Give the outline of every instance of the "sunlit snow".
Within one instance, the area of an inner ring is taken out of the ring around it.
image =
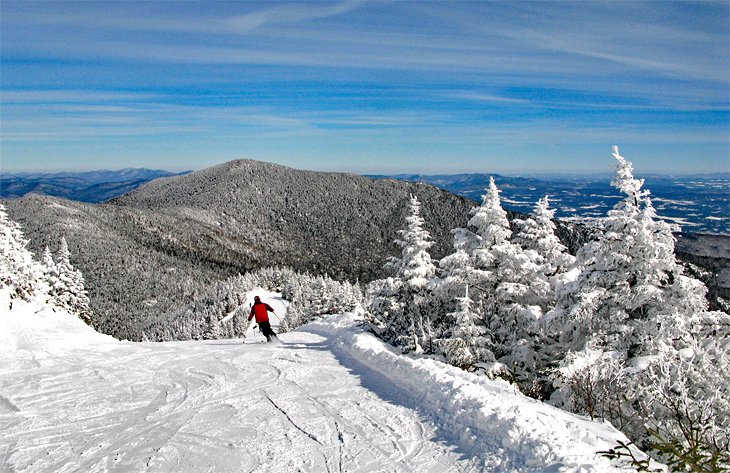
[[[609,471],[615,467],[596,452],[613,447],[624,436],[610,426],[589,421],[522,396],[505,382],[487,380],[431,359],[401,356],[360,327],[362,321],[353,315],[333,316],[290,333],[280,334],[278,343],[269,343],[251,327],[245,339],[158,343],[125,343],[97,333],[72,316],[16,300],[12,310],[0,312],[0,471],[296,472],[344,472]],[[287,303],[274,293],[254,291],[276,310],[272,326],[285,315]]]

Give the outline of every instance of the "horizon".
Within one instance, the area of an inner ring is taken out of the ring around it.
[[[240,160],[251,161],[284,166],[297,170],[330,173],[341,173],[361,175],[366,177],[385,178],[394,177],[417,176],[431,177],[436,176],[454,176],[458,175],[473,176],[502,176],[516,178],[524,177],[538,179],[557,178],[561,177],[568,178],[610,178],[614,173],[613,171],[559,172],[541,172],[523,173],[510,171],[504,172],[475,171],[444,173],[404,172],[387,174],[375,173],[357,173],[346,171],[322,171],[290,166],[283,164],[245,158]],[[109,173],[140,170],[156,172],[166,172],[177,175],[205,170],[208,168],[190,169],[171,169],[140,167],[126,167],[122,168],[91,168],[83,170],[46,170],[1,172],[3,176],[51,176],[67,174],[75,175],[110,172]],[[670,173],[652,172],[642,175],[634,173],[637,178],[647,177],[676,178],[711,177],[720,175],[724,178],[730,178],[730,170],[724,171],[710,172]],[[235,160],[212,164],[209,168],[235,161]]]
[[[726,1],[686,2],[315,2],[307,3],[251,2],[4,2],[0,3],[3,48],[0,72],[0,172],[71,172],[131,168],[197,170],[237,159],[254,159],[301,169],[362,174],[454,174],[491,172],[504,175],[601,174],[613,172],[612,144],[634,165],[636,175],[688,175],[730,173],[730,6]]]

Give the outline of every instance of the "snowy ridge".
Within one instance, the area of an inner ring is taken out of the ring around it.
[[[586,472],[623,471],[596,452],[614,448],[618,441],[629,442],[624,435],[609,425],[591,421],[528,398],[516,392],[507,382],[491,380],[468,373],[444,363],[429,359],[416,359],[401,355],[361,328],[357,328],[359,321],[355,316],[347,314],[307,325],[301,329],[330,338],[338,350],[410,393],[412,404],[467,454],[482,457],[485,471]]]

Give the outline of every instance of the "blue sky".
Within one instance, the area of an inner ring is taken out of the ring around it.
[[[611,145],[617,144],[639,172],[684,173],[730,171],[730,18],[728,2],[631,1],[543,2],[297,2],[48,2],[3,0],[0,4],[1,63],[0,76],[0,169],[4,171],[112,169],[142,167],[176,170],[197,169],[239,158],[259,159],[307,169],[369,173],[497,172],[513,174],[611,171]]]

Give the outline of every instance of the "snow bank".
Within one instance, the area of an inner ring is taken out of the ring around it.
[[[36,360],[44,355],[57,355],[84,347],[116,344],[117,340],[110,336],[98,333],[77,317],[52,306],[37,301],[29,302],[16,299],[11,302],[9,296],[6,291],[0,291],[0,356],[20,357],[22,352]]]
[[[314,332],[332,339],[337,349],[403,389],[415,408],[436,425],[442,434],[466,453],[482,458],[486,471],[595,472],[622,470],[596,452],[614,448],[619,440],[629,442],[624,435],[609,425],[591,421],[534,400],[516,392],[507,382],[480,377],[435,360],[402,355],[358,326],[362,320],[351,314],[345,314],[309,324],[301,329]]]

